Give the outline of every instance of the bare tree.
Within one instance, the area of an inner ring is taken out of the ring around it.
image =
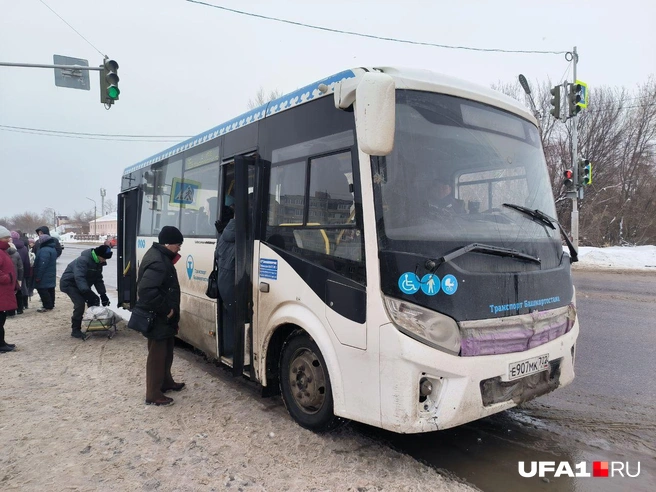
[[[276,89],[269,92],[268,97],[266,96],[264,88],[260,87],[256,94],[254,98],[249,100],[247,104],[248,109],[251,110],[266,104],[271,101],[276,99],[282,96],[283,94],[281,91]]]
[[[6,219],[6,222],[11,225],[12,230],[19,230],[27,234],[34,234],[37,227],[44,226],[43,217],[38,214],[31,212],[24,212],[24,213],[15,215]],[[1,219],[0,223],[2,223]]]
[[[109,214],[117,211],[117,206],[114,201],[110,198],[105,200],[104,205],[105,210],[104,212],[105,214]]]
[[[81,212],[75,211],[69,218],[68,228],[82,234],[87,234],[90,232],[90,228],[89,223],[94,220],[94,215],[93,211],[87,211]]]
[[[593,163],[593,183],[584,189],[584,199],[579,201],[581,243],[597,246],[623,244],[656,244],[656,81],[652,78],[632,93],[623,88],[599,87],[594,90],[589,108],[577,117],[578,154]],[[571,128],[549,115],[552,82],[537,83],[533,94],[540,117],[538,122],[559,217],[564,224],[569,224],[571,201],[566,198],[563,176],[564,170],[572,167],[571,156]],[[513,84],[497,83],[494,88],[529,106],[517,83]]]

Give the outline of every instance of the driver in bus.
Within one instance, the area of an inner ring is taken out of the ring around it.
[[[428,206],[430,211],[434,211],[441,212],[445,211],[455,213],[465,213],[464,206],[462,201],[455,198],[452,187],[448,179],[442,177],[438,177],[433,181],[433,185],[430,189],[431,196],[428,200]]]

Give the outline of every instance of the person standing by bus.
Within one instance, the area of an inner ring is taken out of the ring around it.
[[[110,302],[106,294],[106,289],[103,278],[102,271],[107,261],[113,255],[111,247],[106,245],[102,245],[95,248],[82,251],[79,257],[69,263],[60,280],[60,290],[69,296],[74,306],[73,314],[71,320],[71,337],[85,339],[81,329],[83,316],[86,303],[89,307],[98,305],[109,306]],[[94,286],[100,297],[91,290]]]
[[[182,382],[176,383],[172,377],[171,370],[174,354],[174,338],[177,333],[180,316],[180,286],[174,264],[180,259],[179,253],[184,239],[180,230],[172,226],[164,226],[159,233],[157,242],[145,253],[139,268],[137,283],[137,307],[156,313],[153,329],[145,335],[148,339],[148,355],[146,369],[146,404],[159,406],[173,404],[173,399],[162,394],[168,390],[179,391],[186,385]]]
[[[221,319],[222,323],[223,343],[223,351],[226,356],[231,356],[234,348],[234,326],[236,315],[235,280],[235,254],[236,226],[234,217],[233,216],[223,230],[218,240],[216,253],[218,264],[218,282],[219,294],[222,302],[223,310]]]
[[[22,260],[17,248],[13,241],[13,234],[10,238],[10,248],[6,251],[10,257],[14,266],[17,282],[17,288],[15,294],[17,301],[17,307],[15,312],[11,312],[10,316],[17,314],[23,314],[22,303],[22,296],[20,290],[20,286],[24,278],[24,268]]]
[[[39,238],[39,245],[34,267],[34,284],[42,301],[43,307],[36,311],[40,313],[48,312],[54,310],[55,300],[56,272],[56,265],[57,255],[54,238],[42,233]]]
[[[11,236],[9,230],[0,225],[0,353],[9,352],[15,350],[15,345],[6,342],[5,337],[5,324],[7,317],[7,312],[11,312],[17,308],[16,298],[15,294],[17,286],[17,282],[15,270],[12,261],[7,252],[10,247],[10,240]]]
[[[43,243],[42,236],[46,236],[47,238],[52,239],[56,253],[57,258],[61,256],[63,249],[58,239],[50,236],[49,228],[45,225],[36,229],[35,233],[36,232],[39,237],[32,247],[35,256]]]
[[[20,256],[23,266],[23,279],[21,285],[21,290],[17,294],[17,302],[18,306],[17,313],[20,314],[23,310],[28,308],[28,293],[30,282],[31,284],[32,269],[29,258],[29,249],[24,235],[22,235],[20,231],[12,231],[11,233],[12,241]]]

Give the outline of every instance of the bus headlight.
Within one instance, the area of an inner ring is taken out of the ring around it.
[[[384,302],[388,315],[397,328],[405,334],[419,341],[435,348],[457,354],[460,350],[460,333],[457,323],[452,318],[408,302],[384,296]]]

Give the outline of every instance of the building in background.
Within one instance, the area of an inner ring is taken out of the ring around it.
[[[100,236],[113,236],[117,234],[117,212],[113,212],[109,214],[98,218],[94,221],[89,221],[89,234]]]

